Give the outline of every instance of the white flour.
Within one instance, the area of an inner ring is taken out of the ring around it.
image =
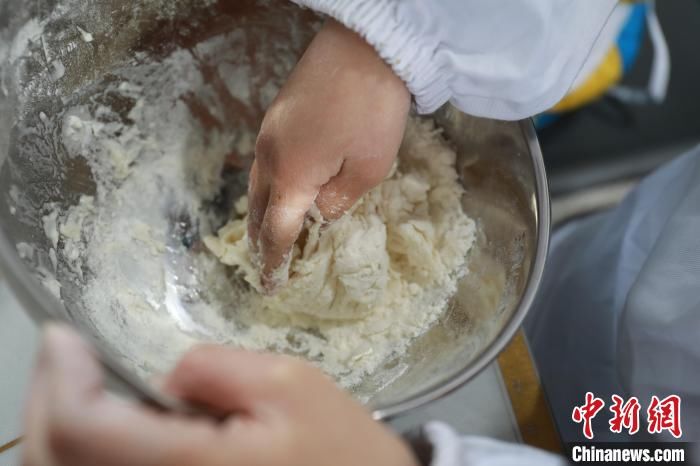
[[[260,295],[260,276],[253,262],[246,231],[245,200],[237,208],[240,217],[219,230],[218,237],[205,238],[206,245],[223,263],[233,266],[252,287],[248,293],[240,296],[247,301],[237,317],[253,329],[262,323],[273,322],[283,330],[276,335],[268,334],[278,347],[302,353],[347,385],[356,384],[366,373],[371,373],[387,360],[405,351],[412,340],[427,331],[445,309],[449,298],[456,292],[458,279],[466,272],[467,255],[475,239],[475,223],[462,212],[461,199],[463,193],[455,168],[456,155],[433,128],[433,122],[410,120],[399,157],[399,164],[394,174],[365,196],[349,213],[323,231],[321,218],[310,218],[306,223],[307,238],[303,247],[296,245],[292,255],[289,283],[274,296]],[[291,348],[285,348],[288,328],[314,329],[314,333],[298,333]],[[264,350],[273,341],[260,339],[246,344]]]
[[[205,122],[189,103],[195,94],[213,118],[221,122],[230,117],[228,103],[219,101],[219,91],[201,67],[203,58],[230,54],[238,39],[233,32],[226,37],[215,37],[191,51],[177,50],[161,62],[146,62],[119,73],[87,102],[72,106],[62,117],[62,145],[69,160],[85,159],[96,182],[95,194],[82,196],[66,211],[52,210],[43,221],[57,258],[53,266],[62,283],[47,283],[54,293],[69,294],[103,340],[110,343],[130,367],[137,367],[144,375],[168,371],[187,349],[200,342],[215,342],[256,350],[268,350],[304,356],[349,388],[360,384],[364,377],[404,354],[413,339],[426,331],[441,316],[461,274],[466,273],[466,258],[474,240],[474,224],[460,209],[461,190],[454,167],[455,154],[426,123],[413,123],[396,176],[372,192],[338,227],[318,236],[318,242],[335,241],[335,264],[342,250],[350,255],[365,247],[364,255],[379,255],[376,289],[367,288],[365,272],[349,267],[340,278],[348,295],[343,305],[310,300],[307,295],[285,296],[299,310],[304,303],[316,304],[314,312],[283,312],[265,302],[242,279],[197,242],[222,226],[226,217],[214,207],[224,185],[221,174],[225,158],[233,152],[244,158],[252,154],[255,133],[242,125],[236,130]],[[214,67],[228,92],[244,103],[255,94],[239,84],[246,81],[246,68]],[[259,103],[267,105],[295,62],[281,60],[258,94]],[[344,225],[354,222],[354,235],[344,236]],[[276,55],[262,46],[257,52],[266,57]],[[345,261],[345,265],[359,264],[356,256]],[[359,258],[362,267],[371,262]]]

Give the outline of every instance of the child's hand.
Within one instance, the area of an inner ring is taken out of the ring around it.
[[[186,465],[209,466],[358,466],[413,466],[416,462],[408,448],[384,426],[372,420],[366,411],[319,372],[299,361],[284,357],[243,352],[221,347],[202,347],[188,354],[165,382],[166,390],[185,399],[207,405],[219,411],[232,414],[228,420],[219,423],[206,419],[187,418],[155,412],[143,406],[115,398],[104,391],[101,373],[87,346],[72,331],[59,327],[52,327],[47,331],[39,357],[26,413],[26,432],[23,464],[40,466],[169,466]]]
[[[256,159],[251,172],[249,193],[250,205],[249,235],[254,252],[261,253],[263,284],[269,291],[281,283],[272,283],[270,277],[284,262],[299,234],[306,214],[315,202],[326,220],[336,220],[364,194],[382,181],[391,169],[401,143],[410,105],[410,95],[404,84],[392,70],[362,38],[335,21],[329,21],[315,38],[265,116],[257,142]]]

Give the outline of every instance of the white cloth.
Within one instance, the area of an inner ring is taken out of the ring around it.
[[[557,103],[570,89],[597,40],[600,32],[615,6],[616,0],[314,0],[292,0],[297,4],[308,7],[331,16],[362,35],[392,67],[405,82],[414,96],[418,111],[422,113],[432,112],[448,101],[469,114],[506,120],[517,120],[542,112]]]
[[[563,466],[569,464],[563,457],[530,447],[477,436],[462,437],[448,426],[438,422],[432,422],[423,427],[423,434],[432,445],[433,451],[431,466]]]
[[[571,442],[583,440],[581,426],[570,421],[573,406],[584,404],[586,391],[591,391],[606,402],[606,407],[594,421],[595,439],[601,441],[623,441],[621,434],[612,434],[608,428],[610,397],[614,393],[626,398],[637,395],[642,406],[640,417],[642,431],[646,426],[646,409],[653,394],[661,398],[674,393],[682,397],[681,420],[684,441],[700,441],[700,277],[700,146],[647,178],[614,210],[570,224],[554,235],[548,264],[538,297],[528,318],[526,328],[533,352],[563,439]],[[645,434],[639,433],[630,440],[645,440]],[[652,436],[656,440],[663,440],[664,436]]]
[[[681,396],[682,441],[697,442],[700,438],[700,325],[700,152],[699,147],[646,178],[616,209],[568,225],[554,235],[549,263],[540,292],[527,322],[527,332],[563,442],[585,442],[581,425],[571,421],[572,407],[583,404],[587,390],[606,401],[606,406],[593,421],[595,441],[672,441],[670,434],[646,435],[646,409],[653,394],[662,399],[671,393]],[[552,465],[567,464],[564,459],[529,447],[476,437],[461,437],[443,423],[428,423],[422,433],[433,446],[432,466],[461,466]],[[611,394],[618,394],[625,399],[637,395],[641,404],[640,433],[630,437],[611,433],[608,426]]]

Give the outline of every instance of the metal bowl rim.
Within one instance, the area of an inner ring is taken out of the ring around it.
[[[450,377],[446,382],[428,389],[405,400],[373,410],[373,417],[378,420],[387,420],[406,413],[450,394],[475,377],[497,358],[500,353],[516,334],[533,303],[542,278],[545,264],[548,253],[551,224],[551,210],[548,184],[544,162],[532,119],[519,121],[520,128],[525,138],[534,170],[536,188],[535,192],[537,205],[535,223],[536,234],[535,253],[526,288],[516,310],[507,323],[494,340],[463,370]]]

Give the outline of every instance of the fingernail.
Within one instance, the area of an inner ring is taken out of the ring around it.
[[[53,364],[53,359],[58,351],[60,351],[61,337],[60,332],[64,331],[61,325],[54,323],[49,323],[44,326],[41,339],[40,352],[39,350],[37,363],[38,367],[44,370]],[[59,333],[58,339],[56,333]]]
[[[69,350],[78,346],[83,346],[82,339],[71,329],[63,324],[51,323],[45,327],[44,334],[44,343],[47,348],[59,350],[63,349],[67,349]]]

